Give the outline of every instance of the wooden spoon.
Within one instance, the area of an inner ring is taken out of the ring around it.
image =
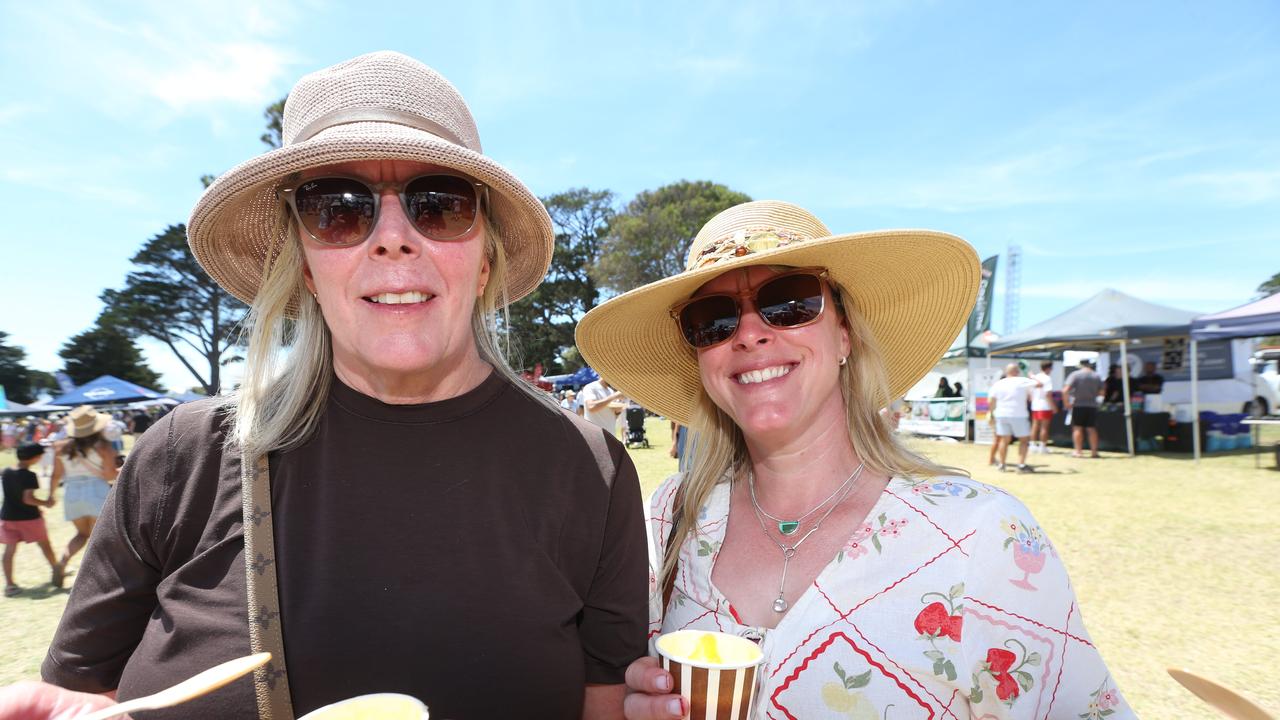
[[[120,703],[79,718],[79,720],[104,720],[135,711],[165,708],[180,704],[222,687],[265,664],[273,658],[270,653],[264,652],[225,662],[199,673],[192,677],[160,692]]]
[[[1185,670],[1168,668],[1167,672],[1177,681],[1201,699],[1227,717],[1236,720],[1276,720],[1273,716],[1255,703],[1232,690],[1215,682]]]

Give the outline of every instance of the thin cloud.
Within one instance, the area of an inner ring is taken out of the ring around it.
[[[1207,192],[1209,197],[1225,204],[1238,206],[1270,203],[1280,200],[1280,170],[1257,170],[1251,171],[1216,172],[1200,173],[1185,175],[1175,181],[1176,184],[1202,189]]]

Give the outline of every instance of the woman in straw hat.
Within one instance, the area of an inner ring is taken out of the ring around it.
[[[233,168],[206,189],[187,228],[193,253],[218,284],[252,305],[244,381],[234,396],[180,405],[139,439],[117,483],[42,670],[45,680],[75,690],[144,696],[225,660],[266,649],[274,658],[253,677],[151,718],[291,717],[354,695],[391,691],[417,695],[439,717],[601,717],[620,717],[627,664],[644,653],[646,561],[642,504],[636,472],[619,443],[521,381],[504,362],[495,334],[497,311],[533,290],[545,273],[554,248],[551,221],[537,198],[507,170],[483,154],[471,114],[452,84],[426,66],[399,53],[368,54],[304,77],[289,95],[283,114],[284,146]]]
[[[64,422],[67,438],[57,443],[50,488],[55,491],[60,484],[64,487],[63,507],[66,519],[74,525],[77,534],[70,540],[58,566],[64,571],[71,558],[87,544],[108,496],[111,482],[117,478],[117,453],[113,445],[103,434],[111,423],[110,415],[94,411],[91,406],[84,405],[71,410]],[[60,572],[54,575],[60,579]]]
[[[653,494],[650,531],[657,548],[650,636],[685,628],[723,631],[759,642],[764,653],[752,718],[1083,717],[1100,707],[1113,717],[1131,717],[1084,628],[1062,563],[1027,509],[1008,494],[912,453],[899,444],[882,409],[926,374],[961,330],[975,298],[980,268],[973,249],[957,237],[932,231],[892,231],[835,235],[803,208],[779,202],[752,202],[723,211],[699,231],[683,272],[615,298],[588,313],[578,327],[578,345],[585,359],[623,393],[678,423],[688,424],[697,437],[691,468],[665,481]],[[672,677],[646,657],[628,671],[628,718],[679,718],[687,706],[671,692]]]

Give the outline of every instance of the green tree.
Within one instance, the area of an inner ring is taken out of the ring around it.
[[[543,199],[554,224],[556,239],[552,262],[544,282],[532,293],[510,307],[508,313],[510,324],[508,328],[515,350],[526,368],[542,363],[545,372],[570,371],[581,366],[576,352],[565,356],[565,350],[574,346],[573,332],[579,319],[597,303],[599,293],[589,271],[598,253],[599,245],[614,214],[614,195],[608,190],[596,191],[578,187]]]
[[[1260,297],[1265,297],[1280,292],[1280,272],[1278,272],[1258,286],[1257,291]]]
[[[3,386],[7,399],[24,404],[32,403],[33,395],[31,384],[31,371],[25,365],[26,355],[25,350],[20,347],[8,344],[9,333],[0,330],[0,386]]]
[[[239,327],[248,309],[245,304],[221,288],[196,261],[187,244],[185,225],[171,225],[147,242],[131,260],[138,269],[128,274],[124,289],[103,291],[101,298],[106,306],[106,323],[135,338],[145,336],[163,342],[191,373],[207,395],[214,395],[221,389],[221,367],[243,359],[236,351],[240,344]],[[182,349],[192,350],[203,359],[204,368],[197,370]]]
[[[64,360],[65,372],[77,386],[103,375],[110,375],[158,391],[163,391],[159,384],[160,376],[149,368],[129,334],[114,326],[107,316],[103,314],[95,327],[72,337],[58,352]]]
[[[592,276],[600,287],[620,293],[683,271],[691,242],[701,227],[716,214],[730,207],[750,200],[749,196],[710,181],[680,181],[638,195],[614,219],[600,247],[600,254],[592,270]]]
[[[264,116],[267,121],[267,131],[259,139],[270,148],[274,149],[282,146],[282,132],[283,110],[287,97],[281,99],[264,109]]]

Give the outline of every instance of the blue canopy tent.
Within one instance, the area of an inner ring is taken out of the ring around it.
[[[104,375],[53,399],[49,404],[69,406],[124,403],[140,400],[156,399],[164,396],[160,393],[109,375]]]
[[[1194,318],[1190,330],[1193,421],[1195,426],[1193,434],[1194,454],[1196,461],[1200,456],[1200,436],[1198,394],[1196,388],[1198,381],[1198,345],[1200,341],[1256,337],[1280,334],[1280,292],[1263,299],[1221,312]]]

